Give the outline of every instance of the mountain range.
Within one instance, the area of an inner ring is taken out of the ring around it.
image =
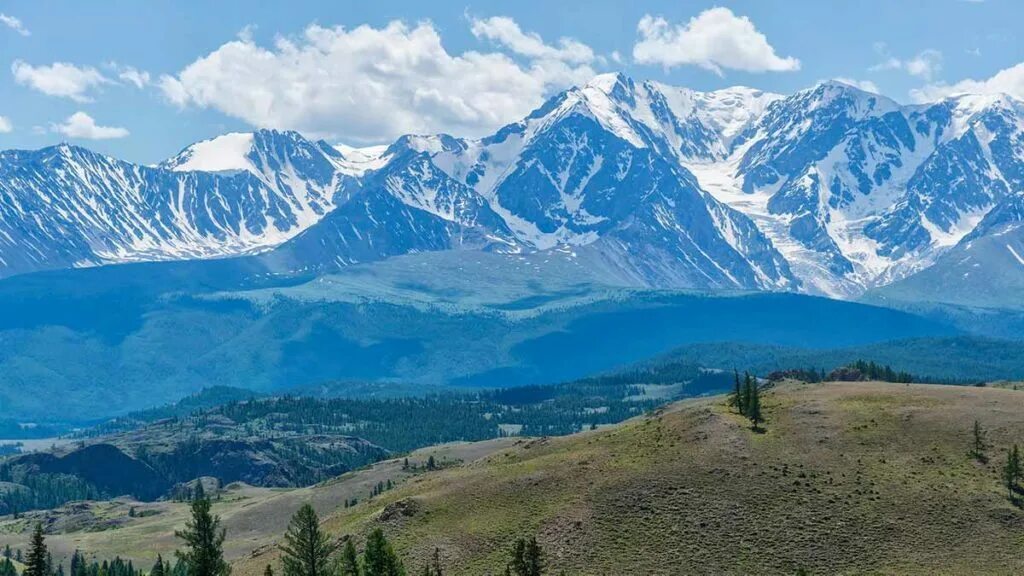
[[[479,140],[445,135],[405,135],[390,145],[361,149],[310,140],[295,132],[232,133],[194,144],[157,166],[140,166],[65,144],[34,151],[0,151],[0,277],[39,271],[122,263],[245,256],[273,273],[321,274],[398,255],[430,251],[479,250],[514,255],[552,251],[566,253],[621,284],[660,288],[793,291],[849,299],[871,292],[890,299],[924,299],[993,306],[1020,307],[1019,288],[1024,286],[1024,103],[1007,96],[965,95],[911,107],[833,80],[788,97],[740,87],[705,93],[607,74],[556,95],[529,116]]]

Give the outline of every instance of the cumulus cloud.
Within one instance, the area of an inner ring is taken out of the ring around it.
[[[299,38],[278,38],[272,47],[261,46],[246,34],[195,60],[177,74],[161,76],[158,83],[166,98],[177,106],[215,109],[257,127],[292,129],[359,142],[381,142],[406,133],[448,132],[477,135],[526,115],[555,90],[588,80],[595,72],[582,62],[587,52],[569,40],[552,47],[506,21],[490,19],[476,26],[478,34],[511,49],[524,63],[502,52],[469,51],[452,55],[442,45],[439,33],[429,21],[412,26],[396,20],[380,28],[365,25],[354,28],[309,26]]]
[[[0,133],[9,133],[13,130],[13,126],[11,122],[8,118],[4,116],[0,116]]]
[[[837,77],[833,80],[856,87],[864,91],[876,94],[881,94],[879,87],[873,82],[869,80],[858,80],[846,77]]]
[[[910,95],[911,99],[916,102],[931,102],[947,97],[962,94],[993,94],[1004,93],[1024,100],[1024,61],[998,72],[989,78],[980,80],[972,79],[967,79],[951,84],[939,83],[929,84],[917,89],[911,90]]]
[[[931,49],[927,49],[908,59],[900,59],[887,54],[883,43],[875,47],[883,56],[883,60],[870,68],[871,71],[894,70],[901,70],[910,75],[929,81],[941,70],[943,59],[941,51]]]
[[[62,134],[67,137],[74,138],[95,140],[123,138],[129,135],[129,131],[122,127],[102,126],[97,124],[93,118],[84,112],[80,111],[68,117],[62,124],[51,124],[51,131]]]
[[[717,7],[706,10],[682,25],[673,25],[663,18],[645,15],[638,24],[639,38],[633,48],[633,57],[638,63],[662,65],[667,68],[686,65],[696,65],[722,76],[724,68],[750,72],[789,71],[799,70],[800,62],[796,58],[778,56],[764,34],[758,31],[752,21],[744,16],[736,16],[729,8]]]
[[[576,63],[591,63],[595,58],[593,50],[588,46],[578,41],[568,38],[560,38],[556,47],[545,43],[537,33],[525,33],[511,17],[499,16],[483,19],[471,19],[471,31],[477,38],[490,40],[518,54],[529,58],[550,59]]]
[[[0,13],[0,24],[2,24],[19,34],[23,36],[30,36],[31,32],[24,26],[20,19],[6,14]]]
[[[56,62],[51,65],[33,66],[21,60],[15,60],[11,67],[16,82],[48,95],[68,98],[77,102],[88,102],[93,100],[89,94],[95,89],[112,81],[93,67],[79,67],[72,64],[61,62]]]

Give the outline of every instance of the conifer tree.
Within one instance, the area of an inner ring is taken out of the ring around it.
[[[223,557],[223,544],[227,532],[220,528],[220,518],[210,513],[211,502],[207,498],[193,500],[191,507],[192,517],[186,524],[185,530],[175,532],[175,536],[185,541],[186,552],[178,552],[179,558],[187,570],[188,576],[228,576],[232,570]]]
[[[335,549],[327,534],[321,530],[318,517],[312,506],[306,503],[293,516],[284,537],[285,543],[281,546],[283,570],[283,576],[327,576],[330,571],[330,557]]]
[[[972,445],[970,453],[979,463],[986,463],[988,460],[986,452],[988,447],[986,433],[978,420],[975,420],[972,432]]]
[[[378,527],[368,537],[363,557],[363,576],[405,576],[405,571],[402,563],[387,540],[382,530]]]
[[[755,381],[751,386],[751,391],[746,409],[747,415],[751,422],[754,429],[757,430],[760,423],[763,422],[763,417],[761,409],[760,394],[759,389]]]
[[[264,574],[264,576],[274,576],[274,573],[271,564],[268,563],[265,567]]]
[[[734,390],[731,398],[730,399],[730,405],[736,409],[742,415],[742,393],[740,379],[738,372],[738,370],[734,369]]]
[[[340,576],[360,576],[360,570],[357,553],[352,539],[348,538],[345,543],[341,556],[340,563]]]
[[[1018,481],[1021,475],[1021,465],[1018,447],[1015,443],[1007,455],[1007,461],[1003,470],[1003,480],[1011,499],[1016,491]]]
[[[30,539],[29,550],[24,562],[25,568],[23,572],[23,576],[50,576],[47,567],[47,559],[48,553],[43,532],[42,524],[37,522]]]
[[[753,380],[749,372],[745,372],[743,389],[741,397],[740,414],[748,416],[750,406],[756,385]]]
[[[515,576],[540,576],[543,572],[543,553],[535,537],[528,540],[519,537],[513,547],[511,564],[509,566],[511,573]]]
[[[167,576],[165,569],[163,560],[161,555],[158,554],[158,557],[152,568],[150,572],[150,576]],[[74,573],[74,570],[71,571]]]

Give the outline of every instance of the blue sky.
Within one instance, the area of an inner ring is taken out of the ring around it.
[[[37,148],[66,140],[136,162],[157,163],[192,142],[225,132],[263,127],[297,129],[309,135],[356,144],[385,143],[401,133],[446,131],[474,137],[521,116],[551,94],[600,72],[623,71],[634,77],[708,90],[739,84],[788,94],[829,78],[845,78],[904,102],[931,99],[959,91],[1004,91],[1024,96],[1024,45],[1020,37],[1024,3],[1007,0],[950,0],[827,2],[816,0],[709,2],[675,0],[646,2],[545,0],[495,1],[370,2],[130,1],[59,2],[42,0],[0,0],[0,148]]]

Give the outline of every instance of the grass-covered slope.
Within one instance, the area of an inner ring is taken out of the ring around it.
[[[762,395],[767,421],[765,433],[756,433],[719,398],[682,402],[654,415],[613,428],[568,437],[523,441],[512,449],[469,465],[419,476],[375,500],[332,516],[326,524],[334,534],[360,534],[381,525],[411,566],[416,569],[438,548],[450,574],[501,573],[514,538],[536,535],[548,555],[552,573],[591,574],[792,574],[802,567],[814,574],[1009,574],[1024,571],[1024,513],[1009,502],[998,475],[1008,444],[1024,440],[1024,393],[1001,389],[861,383],[854,384],[786,385]],[[989,429],[991,463],[981,465],[967,455],[971,428],[975,418]],[[260,572],[273,552],[238,562],[238,573]]]

